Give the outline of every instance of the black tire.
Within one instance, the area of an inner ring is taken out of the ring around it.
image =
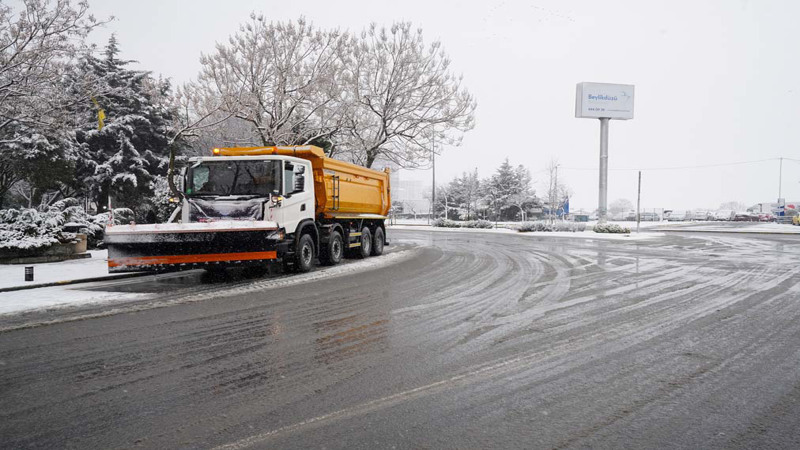
[[[377,227],[373,239],[371,253],[372,256],[378,256],[382,254],[384,249],[384,232],[381,227]]]
[[[312,237],[308,234],[304,234],[300,238],[296,247],[294,262],[294,268],[296,272],[303,273],[308,272],[312,270],[314,265],[314,243]]]
[[[321,262],[326,265],[335,265],[341,262],[344,252],[344,248],[343,239],[341,233],[337,231],[332,231],[330,234],[327,245],[322,250],[320,257]]]
[[[366,258],[370,255],[372,247],[372,236],[370,231],[368,227],[363,227],[361,231],[360,241],[361,245],[360,247],[357,247],[356,257],[361,259]]]

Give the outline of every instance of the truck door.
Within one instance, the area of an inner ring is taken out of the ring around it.
[[[301,221],[308,218],[313,218],[315,209],[313,183],[311,165],[308,161],[299,162],[289,161],[284,161],[283,182],[283,192],[284,199],[280,208],[280,212],[279,225],[283,227],[289,233],[293,232]]]

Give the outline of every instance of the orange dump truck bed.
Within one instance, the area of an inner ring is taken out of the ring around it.
[[[328,218],[340,218],[370,215],[386,216],[391,205],[389,169],[378,171],[327,157],[321,148],[314,146],[279,146],[275,147],[227,148],[215,149],[214,154],[222,156],[266,155],[279,155],[292,156],[308,160],[312,163],[314,181],[316,214]]]

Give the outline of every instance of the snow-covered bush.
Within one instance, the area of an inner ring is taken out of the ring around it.
[[[485,220],[472,220],[461,223],[461,228],[471,228],[490,229],[494,227],[493,223],[489,221]]]
[[[90,248],[94,248],[102,241],[104,229],[108,221],[108,213],[102,213],[94,216],[87,214],[78,201],[72,198],[69,198],[56,202],[45,211],[38,211],[34,209],[26,209],[18,210],[14,209],[0,210],[0,250],[20,250],[34,252],[61,243],[75,242],[77,232],[85,233],[87,237],[87,243]],[[127,208],[119,208],[114,210],[114,224],[126,224],[134,220],[134,212]]]
[[[627,234],[631,233],[631,229],[627,227],[623,227],[619,225],[615,224],[598,224],[593,227],[593,231],[597,233],[610,233]]]
[[[462,226],[457,222],[452,220],[440,218],[436,219],[432,222],[432,226],[437,227],[455,228],[459,228]]]
[[[482,220],[475,220],[462,222],[446,219],[440,218],[432,221],[432,226],[436,227],[455,228],[478,228],[487,229],[495,227],[490,221]]]
[[[553,232],[557,231],[580,232],[584,231],[586,228],[586,224],[579,222],[572,222],[560,221],[556,222],[542,221],[533,221],[531,222],[525,222],[517,226],[516,227],[517,231],[522,232]]]
[[[56,244],[71,242],[76,238],[75,234],[64,232],[63,228],[66,223],[65,214],[59,210],[50,210],[41,213],[34,209],[28,209],[18,210],[10,209],[8,210],[0,210],[0,251],[7,250],[13,250],[34,251],[46,248]]]

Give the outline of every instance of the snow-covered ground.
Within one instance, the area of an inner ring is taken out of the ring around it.
[[[107,290],[109,282],[115,285],[141,282],[143,278],[129,280],[102,281],[83,284],[56,286],[33,289],[4,292],[0,295],[0,315],[36,310],[63,308],[96,304],[110,305],[116,308],[127,308],[116,304],[134,300],[154,300],[149,306],[136,305],[126,310],[132,311],[200,301],[242,295],[252,292],[260,292],[266,289],[303,284],[328,278],[355,274],[393,264],[414,256],[417,250],[407,250],[389,251],[378,259],[356,260],[330,267],[320,267],[309,273],[286,275],[256,279],[248,283],[230,286],[220,285],[218,289],[203,290],[199,292],[179,293],[171,292],[172,296],[166,298],[155,293],[134,293],[97,290],[105,285]],[[185,273],[169,273],[171,274],[151,275],[144,278],[153,277],[149,282],[164,278],[185,276]]]
[[[94,250],[89,252],[92,256],[91,258],[71,260],[59,262],[28,264],[0,264],[0,288],[68,281],[78,279],[102,277],[109,276],[107,264],[107,250]],[[34,282],[24,282],[24,270],[26,266],[34,266]]]
[[[633,232],[629,234],[596,233],[590,230],[591,226],[587,226],[587,230],[582,232],[570,232],[566,231],[558,232],[527,232],[521,233],[515,230],[508,228],[487,229],[467,228],[456,228],[434,227],[427,225],[420,224],[408,225],[401,225],[399,224],[388,227],[389,233],[394,229],[419,230],[423,230],[437,232],[451,232],[509,234],[532,237],[562,237],[607,240],[623,240],[627,241],[651,239],[656,237],[663,236],[663,233],[652,232],[644,233],[639,233]]]
[[[752,233],[769,233],[792,234],[800,234],[800,227],[789,224],[784,224],[760,222],[661,222],[659,229],[668,230],[683,230],[698,231],[739,233],[743,232]]]
[[[48,287],[34,289],[13,291],[0,293],[0,315],[32,310],[66,307],[83,304],[115,302],[138,299],[148,296],[150,294],[94,291],[82,290],[87,285],[80,284]]]
[[[423,226],[430,225],[429,221],[426,219],[398,219],[392,224],[400,225]],[[609,221],[608,224],[615,224],[635,230],[636,226],[636,222],[622,221],[617,222],[613,221]],[[669,222],[641,222],[640,229],[645,229],[667,224]],[[512,228],[520,224],[522,222],[498,222],[498,228]],[[598,221],[591,221],[586,223],[588,229],[595,225]],[[693,222],[684,222],[688,224]]]
[[[800,234],[800,227],[787,224],[783,224],[759,222],[717,222],[695,221],[675,222],[662,221],[658,222],[640,222],[640,230],[645,231],[689,229],[693,231],[736,232],[777,233]],[[395,222],[397,227],[404,226],[429,226],[429,222],[425,219],[399,219]],[[609,221],[608,223],[630,228],[635,235],[636,223],[628,221]],[[499,230],[512,228],[521,222],[498,222]],[[559,233],[543,232],[539,233],[524,233],[527,234],[559,236]],[[591,221],[586,223],[587,230],[591,229],[597,222]],[[575,235],[580,233],[567,233],[567,235]],[[435,228],[440,229],[454,230],[450,228]],[[593,236],[599,234],[591,232]]]

